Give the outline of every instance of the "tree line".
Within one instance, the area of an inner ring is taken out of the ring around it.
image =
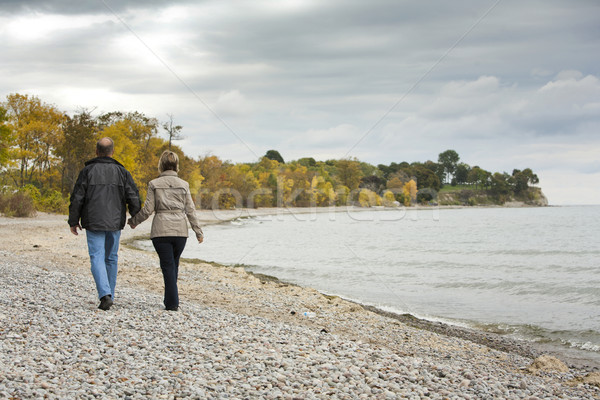
[[[37,209],[45,211],[66,212],[68,197],[84,163],[95,156],[95,143],[100,137],[109,136],[115,141],[115,158],[130,171],[144,199],[148,182],[156,177],[158,158],[165,149],[170,148],[180,156],[180,177],[189,182],[199,208],[310,206],[347,205],[374,206],[412,205],[418,202],[434,202],[438,191],[445,185],[469,185],[476,189],[488,191],[501,201],[504,196],[519,195],[540,181],[530,169],[514,170],[512,174],[488,172],[479,167],[461,163],[459,155],[452,149],[439,154],[437,162],[407,162],[373,165],[354,158],[318,161],[311,157],[286,162],[277,150],[270,150],[254,163],[232,163],[210,154],[192,158],[173,142],[181,138],[182,125],[175,125],[172,114],[165,123],[142,113],[115,111],[93,116],[89,110],[83,109],[70,115],[32,95],[9,94],[0,105],[0,183],[4,197],[17,193],[29,198]]]

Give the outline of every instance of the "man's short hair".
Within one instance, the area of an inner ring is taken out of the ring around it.
[[[96,147],[97,155],[100,157],[105,156],[111,156],[114,152],[114,143],[112,139],[108,137],[107,137],[100,139],[97,143]]]

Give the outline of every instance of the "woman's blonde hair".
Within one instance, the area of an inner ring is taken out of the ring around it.
[[[159,160],[158,166],[159,174],[167,170],[171,170],[177,172],[179,171],[179,159],[177,154],[169,150],[165,150],[162,154]]]

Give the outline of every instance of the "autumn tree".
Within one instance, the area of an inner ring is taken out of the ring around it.
[[[8,119],[7,115],[7,111],[4,107],[0,107],[0,168],[7,166],[10,159],[10,149],[12,145],[12,139],[11,130],[7,124]]]
[[[18,169],[10,174],[15,184],[20,187],[33,182],[41,183],[45,173],[50,173],[59,161],[54,152],[61,139],[62,133],[62,125],[66,116],[54,106],[44,103],[38,98],[34,96],[15,94],[9,94],[4,106],[7,111],[8,125],[14,136],[13,149]]]
[[[313,174],[308,174],[308,169],[304,166],[296,164],[297,165],[289,165],[279,173],[278,180],[278,190],[277,194],[281,197],[278,200],[278,205],[306,207],[311,205],[311,183]]]
[[[393,192],[389,190],[388,190],[384,192],[382,199],[382,201],[383,205],[387,207],[391,207],[396,205],[396,201],[395,196]]]
[[[207,209],[216,208],[227,208],[230,199],[220,196],[223,190],[229,189],[231,186],[226,171],[231,164],[223,161],[216,156],[208,154],[199,158],[196,163],[201,175],[204,179],[199,193],[196,199],[197,206]]]
[[[70,193],[74,185],[80,170],[83,168],[85,162],[95,156],[95,146],[97,139],[97,124],[95,120],[87,110],[83,110],[71,117],[66,117],[63,129],[63,135],[56,148],[56,154],[61,158],[62,162],[60,167],[61,173],[61,192],[65,194]]]
[[[167,149],[166,142],[157,139],[157,129],[158,123],[155,118],[150,118],[139,112],[126,113],[118,112],[112,112],[100,116],[97,120],[100,129],[99,136],[107,136],[113,139],[115,148],[113,157],[122,164],[131,174],[140,191],[141,197],[145,198],[148,183],[151,177],[155,177],[156,167],[161,150]],[[166,145],[161,149],[162,143]]]
[[[335,191],[331,182],[326,180],[323,176],[318,175],[314,175],[311,182],[311,192],[312,196],[311,201],[311,205],[322,206],[330,206],[334,205],[337,199],[337,195]]]
[[[342,159],[337,161],[336,165],[337,173],[337,178],[340,184],[349,188],[351,191],[357,189],[361,180],[363,174],[361,169],[360,164],[357,160],[347,159]]]
[[[358,204],[362,207],[369,207],[378,206],[382,205],[382,201],[381,197],[374,192],[368,189],[364,188],[360,190],[358,196]]]
[[[404,185],[403,190],[404,204],[405,206],[409,206],[415,203],[417,198],[417,185],[415,181],[411,179]]]
[[[250,205],[254,206],[252,197],[254,191],[259,188],[259,183],[248,164],[238,164],[229,166],[225,171],[228,177],[229,187],[239,195],[243,205],[246,206]],[[239,200],[240,199],[236,199],[236,205]]]

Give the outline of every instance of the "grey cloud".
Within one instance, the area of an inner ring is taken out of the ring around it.
[[[29,13],[30,12],[61,14],[67,15],[84,14],[101,14],[109,12],[111,10],[118,12],[135,9],[157,9],[169,6],[173,3],[162,0],[98,0],[90,1],[68,0],[3,0],[0,9],[0,15]],[[177,3],[181,4],[198,2],[192,0],[186,1],[182,0],[178,0]]]

